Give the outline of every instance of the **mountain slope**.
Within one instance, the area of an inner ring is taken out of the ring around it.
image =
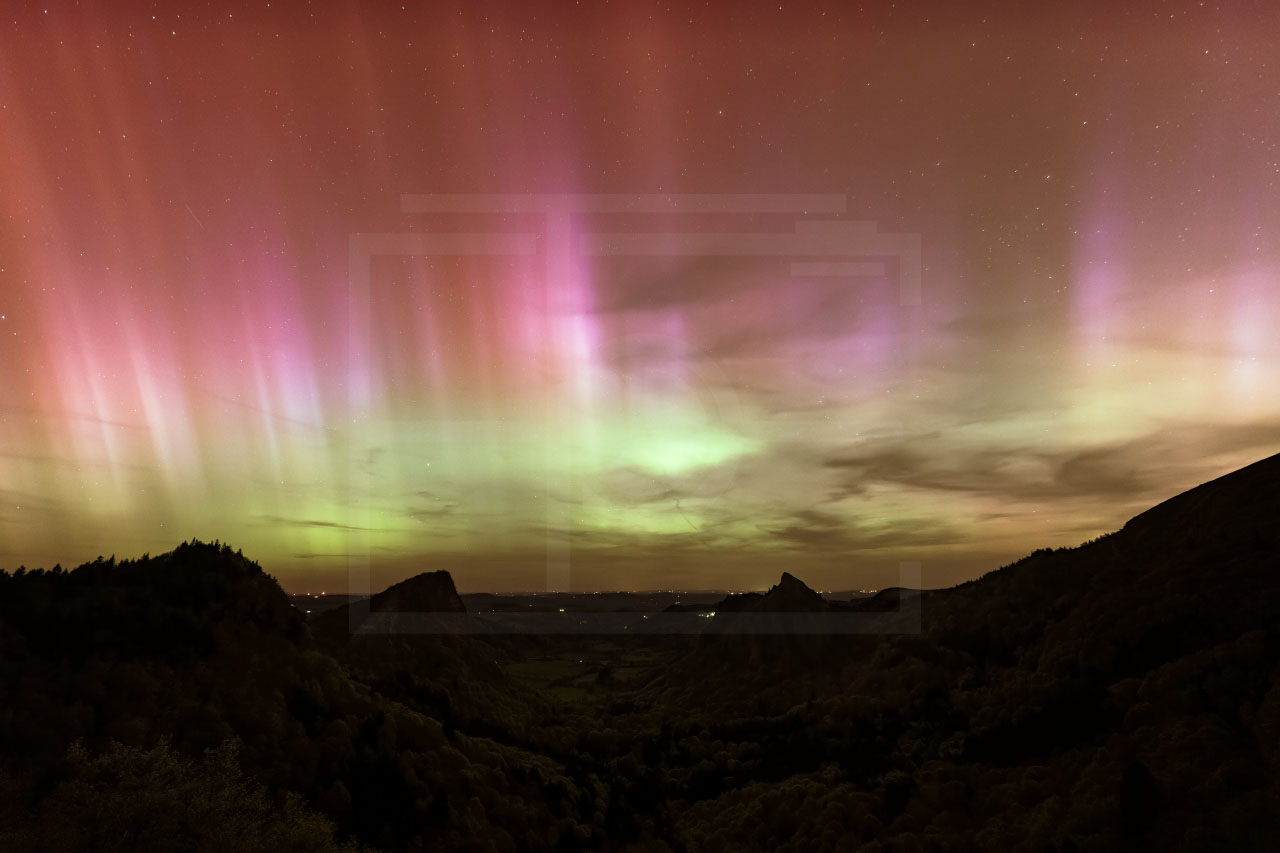
[[[465,633],[470,625],[465,618],[466,607],[457,593],[452,577],[447,571],[440,570],[416,575],[395,584],[367,599],[359,599],[319,614],[311,620],[317,631],[333,636],[349,634],[387,634],[392,635]]]
[[[902,613],[869,614],[873,632],[863,637],[814,637],[806,644],[728,635],[700,645],[645,686],[653,703],[705,709],[674,731],[685,738],[681,762],[708,765],[706,776],[692,774],[680,824],[691,847],[719,838],[744,849],[766,849],[795,837],[795,827],[834,816],[837,834],[855,843],[879,840],[910,846],[969,836],[978,849],[1268,849],[1280,829],[1269,805],[1280,798],[1280,573],[1272,520],[1280,516],[1280,455],[1188,491],[1138,516],[1115,533],[1078,548],[1043,551],[961,587],[924,593],[918,624]],[[783,779],[801,803],[821,803],[797,818],[766,809],[778,787],[761,779]]]
[[[566,775],[561,763],[468,731],[378,691],[353,674],[328,641],[319,644],[279,586],[260,567],[225,547],[192,542],[159,557],[130,561],[101,560],[70,571],[0,573],[0,792],[0,849],[22,849],[48,837],[110,838],[132,849],[163,849],[122,843],[160,817],[146,810],[171,800],[164,786],[214,784],[235,803],[258,804],[237,781],[238,770],[192,769],[205,750],[232,740],[239,743],[238,762],[253,784],[265,785],[271,804],[297,794],[334,823],[322,825],[388,851],[428,849],[577,849],[595,830],[581,824],[582,803],[595,797]],[[472,682],[485,675],[473,653],[452,675],[404,666],[419,687],[467,704]],[[491,686],[484,718],[490,729],[515,726],[507,715],[519,700],[491,701],[504,695]],[[114,797],[94,778],[138,778],[137,797]],[[58,837],[46,821],[75,823],[75,832]],[[430,592],[453,588],[447,576],[426,582]],[[490,657],[488,683],[498,685],[501,674]],[[298,820],[298,808],[285,808],[278,819]],[[196,819],[168,831],[199,831]],[[93,758],[76,759],[79,741]],[[317,832],[313,821],[304,827],[312,840]],[[417,595],[424,585],[410,584],[407,592]]]
[[[820,594],[810,588],[788,572],[783,572],[779,582],[762,595],[757,593],[735,594],[729,595],[713,608],[717,614],[746,613],[823,612],[829,607]]]

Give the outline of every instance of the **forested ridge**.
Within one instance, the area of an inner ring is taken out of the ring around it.
[[[788,576],[770,593],[729,606],[702,636],[621,638],[350,635],[344,610],[307,619],[261,567],[224,544],[189,542],[161,556],[0,575],[0,850],[580,850],[951,850],[1272,849],[1279,835],[1280,653],[1277,517],[1280,512],[1280,457],[1274,457],[1165,502],[1112,534],[1078,548],[1039,552],[966,585],[921,596],[919,630],[896,607],[896,593],[857,605],[875,629],[862,635],[759,636],[723,629],[744,610],[839,610]],[[619,659],[640,648],[654,664],[623,680],[607,662],[581,701],[569,701],[513,676],[527,658],[593,646]],[[398,608],[422,594],[457,598],[448,575],[423,575],[387,592]]]

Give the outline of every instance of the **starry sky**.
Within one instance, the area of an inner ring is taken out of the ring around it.
[[[821,590],[891,586],[913,565],[926,587],[959,583],[1039,548],[1079,544],[1185,488],[1280,450],[1280,53],[1280,12],[1269,3],[1084,3],[1047,11],[1034,4],[439,3],[50,3],[0,16],[0,564],[12,568],[161,552],[190,537],[230,541],[296,592],[384,584],[427,569],[449,568],[462,590],[764,588],[788,569]]]

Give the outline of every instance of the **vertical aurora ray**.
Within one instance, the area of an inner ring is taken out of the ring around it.
[[[759,586],[787,566],[822,587],[883,585],[900,559],[924,562],[926,583],[955,582],[1039,546],[1072,544],[1116,526],[1129,511],[1274,450],[1280,438],[1280,284],[1277,73],[1269,59],[1280,18],[1239,21],[1188,2],[1159,24],[1134,20],[1121,41],[1102,3],[1071,13],[922,16],[884,10],[698,8],[684,13],[366,4],[298,20],[290,10],[242,5],[164,9],[126,2],[91,10],[35,7],[0,18],[0,566],[69,564],[104,553],[159,552],[192,535],[233,541],[293,588],[345,578],[347,554],[367,550],[379,583],[430,566],[453,569],[463,588],[546,588],[549,547],[565,559],[573,587]],[[798,222],[873,220],[880,232],[918,234],[925,249],[921,304],[904,305],[882,256],[839,276],[820,272],[840,257],[701,256],[683,251],[689,234],[795,235]],[[838,195],[848,208],[793,211],[435,211],[406,208],[403,194],[627,194],[713,196],[721,193]],[[368,268],[368,306],[351,303],[351,235],[440,233],[531,234],[529,252],[377,256]],[[650,255],[614,256],[582,248],[585,234],[650,235]]]

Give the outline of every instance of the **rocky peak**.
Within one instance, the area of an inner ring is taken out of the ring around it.
[[[370,602],[370,610],[374,612],[465,612],[465,607],[457,592],[449,571],[439,571],[422,573],[400,582],[373,596]]]

